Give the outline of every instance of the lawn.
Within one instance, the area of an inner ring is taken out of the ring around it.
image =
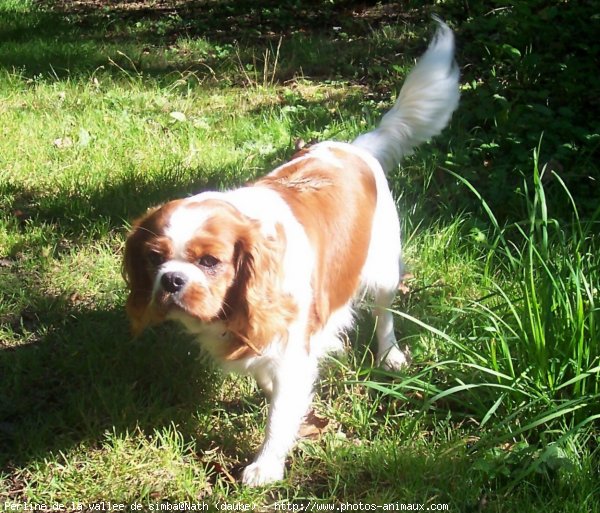
[[[600,64],[599,17],[592,4],[551,1],[479,3],[449,0],[438,2],[246,2],[162,0],[141,2],[0,0],[0,511],[59,505],[73,512],[95,505],[138,504],[143,509],[182,502],[217,509],[247,506],[259,511],[337,507],[339,511],[418,504],[429,510],[487,512],[600,511],[600,233],[599,224],[600,134],[597,71]],[[223,374],[202,355],[196,343],[170,324],[131,339],[124,311],[126,292],[120,266],[128,225],[151,206],[200,191],[238,186],[289,158],[297,140],[350,140],[373,125],[392,103],[404,77],[431,37],[433,12],[442,16],[456,31],[462,90],[461,105],[443,135],[408,158],[390,178],[402,219],[408,272],[394,304],[398,338],[412,349],[413,365],[398,375],[372,368],[373,327],[365,316],[348,336],[349,354],[325,362],[314,405],[315,414],[289,460],[285,481],[261,489],[242,487],[237,479],[262,439],[267,404],[251,379]]]

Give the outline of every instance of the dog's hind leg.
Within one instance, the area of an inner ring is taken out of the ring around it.
[[[375,292],[374,297],[375,305],[373,310],[373,314],[376,323],[377,353],[377,363],[381,368],[391,371],[396,371],[409,364],[410,359],[408,352],[400,349],[397,342],[394,331],[394,321],[393,314],[390,310],[391,305],[395,296],[396,288],[393,290],[380,289]]]

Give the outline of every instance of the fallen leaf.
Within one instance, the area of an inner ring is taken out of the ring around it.
[[[91,140],[91,136],[89,132],[84,128],[81,128],[79,131],[78,138],[78,142],[79,146],[84,147],[88,146]]]
[[[53,141],[53,144],[56,148],[61,149],[65,149],[70,147],[73,146],[73,142],[71,138],[69,137],[66,137],[62,138],[58,138]]]
[[[300,427],[298,434],[299,438],[315,439],[322,436],[329,424],[329,420],[318,416],[312,409],[306,417]]]
[[[303,149],[306,145],[306,142],[301,138],[297,138],[294,143],[294,145],[295,151],[299,151]]]
[[[225,477],[229,482],[234,483],[236,482],[235,478],[229,473],[225,467],[225,466],[218,462],[214,462],[213,465],[214,469],[216,473]]]
[[[8,268],[13,266],[14,264],[14,262],[13,261],[6,258],[0,258],[0,267],[3,267]]]
[[[21,223],[23,223],[27,221],[31,217],[30,213],[20,209],[14,209],[12,213],[15,218]]]
[[[183,122],[187,119],[185,114],[181,112],[177,111],[174,111],[170,113],[170,117],[178,121]]]
[[[407,282],[413,279],[414,279],[414,275],[410,273],[405,273],[401,278],[400,282],[398,286],[398,291],[403,294],[405,295],[410,293],[411,289]]]

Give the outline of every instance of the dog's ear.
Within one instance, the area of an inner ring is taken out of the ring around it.
[[[153,284],[153,277],[150,270],[147,254],[147,244],[155,234],[152,230],[145,226],[145,221],[157,210],[155,209],[133,223],[132,229],[128,235],[125,246],[122,270],[123,277],[128,286],[129,292],[126,304],[126,311],[130,322],[132,334],[137,337],[148,325],[159,322],[157,315],[150,307],[152,298]]]
[[[287,338],[287,327],[297,313],[297,306],[290,295],[283,291],[283,259],[286,241],[283,229],[278,227],[276,236],[269,237],[262,234],[257,223],[238,238],[235,250],[235,259],[236,275],[234,284],[228,293],[226,300],[229,312],[227,318],[228,330],[238,338],[239,350],[230,354],[228,359],[236,359],[253,354],[260,354],[276,337]]]

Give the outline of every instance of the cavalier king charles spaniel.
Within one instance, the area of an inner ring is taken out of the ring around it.
[[[253,462],[244,469],[241,480],[248,485],[263,485],[283,478],[286,456],[293,446],[303,419],[309,410],[320,357],[342,347],[340,335],[352,326],[354,306],[366,293],[372,297],[376,321],[377,363],[387,370],[397,370],[407,363],[407,355],[399,348],[394,333],[393,316],[389,309],[399,285],[401,273],[401,242],[398,211],[385,177],[416,146],[443,131],[459,101],[458,70],[454,60],[454,37],[450,28],[438,19],[438,30],[424,55],[407,77],[396,102],[374,131],[362,135],[350,144],[326,141],[298,152],[292,159],[262,178],[243,187],[225,192],[208,192],[172,201],[153,209],[134,223],[125,245],[124,274],[129,290],[126,308],[135,335],[148,326],[168,320],[178,321],[201,342],[204,349],[226,370],[251,374],[270,401],[265,439]]]

